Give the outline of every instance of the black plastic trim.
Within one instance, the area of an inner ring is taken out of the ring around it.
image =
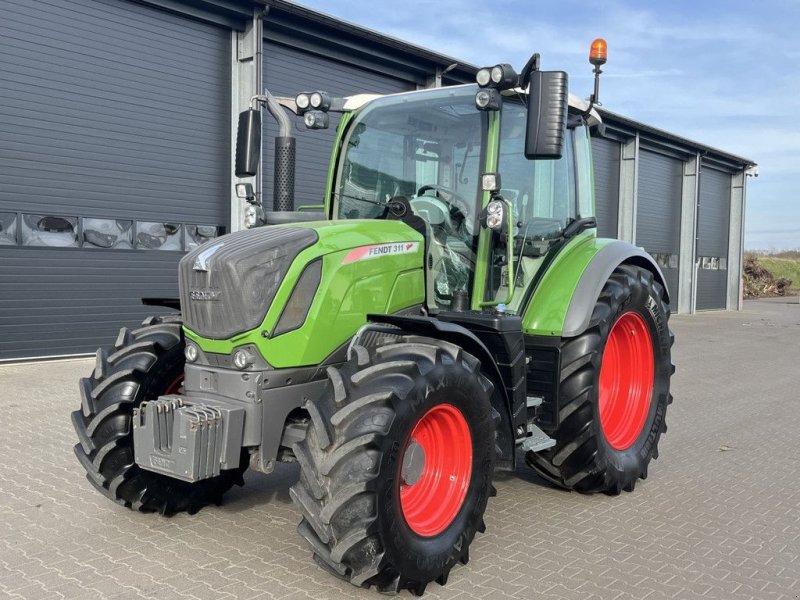
[[[491,379],[502,399],[503,405],[494,407],[500,411],[501,425],[498,429],[498,443],[501,453],[498,463],[498,469],[513,470],[516,463],[514,425],[514,399],[510,396],[503,376],[493,355],[477,334],[460,324],[430,317],[416,317],[382,314],[370,314],[366,316],[369,322],[387,324],[400,328],[401,332],[391,331],[392,334],[409,333],[433,338],[456,344],[480,360],[484,373]],[[446,317],[463,318],[470,313],[451,313]],[[503,332],[499,327],[494,333]],[[486,313],[487,318],[493,316]],[[521,416],[525,417],[524,409]]]
[[[148,306],[158,306],[176,310],[180,310],[180,300],[177,298],[149,297],[144,297],[140,299],[142,304]]]

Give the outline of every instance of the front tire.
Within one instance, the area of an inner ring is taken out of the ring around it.
[[[133,410],[143,401],[179,391],[184,373],[184,340],[179,315],[171,315],[164,317],[149,317],[137,330],[122,329],[111,352],[101,349],[97,351],[96,366],[91,377],[80,379],[82,408],[72,413],[72,422],[79,440],[73,449],[91,484],[112,501],[141,512],[158,512],[165,515],[186,511],[191,514],[210,503],[220,503],[223,494],[235,484],[244,484],[242,475],[247,465],[245,454],[240,468],[222,472],[218,477],[193,483],[185,482],[142,469],[134,462],[133,437],[131,422]]]
[[[372,356],[364,347],[353,347],[353,358],[340,370],[329,368],[329,390],[320,400],[307,406],[312,420],[306,439],[293,447],[301,467],[300,481],[291,489],[291,496],[304,517],[297,530],[311,544],[315,560],[330,572],[360,587],[376,586],[382,592],[395,593],[406,588],[419,596],[434,579],[443,585],[456,562],[468,562],[470,545],[477,531],[484,531],[483,514],[493,489],[491,482],[495,459],[496,414],[489,403],[493,385],[481,374],[479,361],[456,346],[434,340],[405,338],[403,342],[379,347]]]
[[[670,378],[675,369],[670,362],[673,337],[668,327],[669,308],[664,299],[664,290],[649,271],[632,265],[622,265],[615,270],[601,292],[593,311],[589,326],[583,334],[562,342],[561,360],[559,428],[551,436],[557,440],[556,446],[541,452],[526,454],[527,463],[546,479],[561,487],[585,493],[603,492],[614,495],[633,490],[638,479],[646,479],[650,460],[658,457],[658,441],[667,428],[665,418],[667,407],[671,402]]]

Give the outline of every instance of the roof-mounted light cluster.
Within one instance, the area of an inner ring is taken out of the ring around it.
[[[476,81],[481,89],[477,93],[475,99],[476,106],[479,110],[488,111],[493,111],[500,110],[502,103],[501,90],[509,89],[519,85],[519,76],[511,65],[503,63],[490,67],[481,68],[476,75]]]
[[[312,129],[324,129],[329,127],[329,117],[327,113],[331,106],[331,97],[327,92],[321,91],[315,91],[313,92],[303,92],[297,95],[295,99],[298,114],[304,116],[304,122],[307,128]]]

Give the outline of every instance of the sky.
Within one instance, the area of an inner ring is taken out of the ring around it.
[[[592,76],[587,47],[596,36],[607,39],[609,56],[601,81],[600,98],[605,109],[757,162],[759,177],[748,177],[745,248],[771,250],[800,248],[800,42],[800,0],[723,1],[709,0],[654,2],[495,0],[405,0],[401,3],[364,2],[360,0],[300,0],[300,4],[481,67],[507,62],[520,69],[534,51],[541,53],[543,70],[564,70],[569,73],[571,92],[586,98],[592,90]]]

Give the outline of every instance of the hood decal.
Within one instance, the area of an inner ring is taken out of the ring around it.
[[[358,247],[351,250],[345,257],[341,264],[347,264],[359,261],[387,256],[393,256],[401,254],[408,254],[418,252],[419,246],[419,242],[393,242],[388,243],[364,246]]]

